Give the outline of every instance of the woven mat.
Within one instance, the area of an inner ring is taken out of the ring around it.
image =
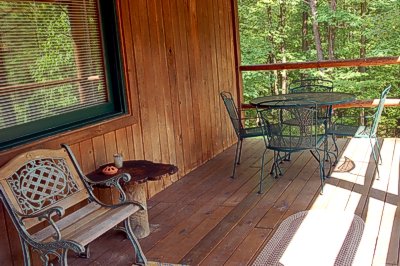
[[[359,244],[361,240],[364,227],[364,221],[356,215],[346,212],[322,210],[313,210],[300,212],[290,216],[283,221],[271,239],[262,250],[252,265],[262,265],[275,266],[282,265],[286,266],[293,265],[300,266],[305,265],[309,266],[313,265],[320,266],[334,265],[340,266],[351,265],[354,259]]]
[[[163,262],[149,261],[148,262],[146,265],[147,266],[187,266],[189,265],[179,264],[167,263]],[[134,266],[135,266],[135,264],[131,265]]]

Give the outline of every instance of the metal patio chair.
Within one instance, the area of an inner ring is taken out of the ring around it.
[[[226,91],[219,93],[224,103],[238,139],[235,156],[232,178],[234,178],[236,169],[236,165],[240,164],[240,160],[243,140],[247,138],[262,136],[263,132],[262,128],[258,124],[257,117],[250,118],[248,117],[242,119],[240,115],[234,101],[232,94]],[[246,127],[245,127],[242,121],[245,120],[254,120],[254,124],[258,126]]]
[[[295,103],[291,104],[287,101],[277,101],[274,103],[268,102],[268,108],[262,109],[257,108],[257,112],[262,125],[265,146],[265,150],[262,157],[262,161],[259,188],[259,193],[262,193],[262,183],[264,179],[264,166],[265,156],[268,149],[274,151],[273,170],[276,176],[282,173],[279,165],[283,159],[280,155],[279,152],[289,153],[310,150],[312,154],[319,163],[319,167],[321,183],[321,192],[322,194],[325,178],[324,162],[327,158],[326,145],[326,122],[321,123],[317,116],[319,107],[315,103],[305,101],[301,104]],[[286,123],[286,121],[293,121],[296,123]],[[262,103],[259,105],[262,107]]]
[[[289,92],[291,93],[312,92],[332,92],[333,90],[333,82],[330,80],[314,78],[315,79],[306,79],[296,80],[292,81],[289,85]]]
[[[316,78],[311,78],[309,79],[304,79],[296,80],[292,81],[289,85],[289,93],[296,93],[317,92],[333,92],[333,81],[324,79]],[[318,113],[318,119],[321,121],[327,120],[330,125],[330,120],[332,113],[332,106],[327,107],[320,107]],[[290,153],[286,155],[286,160],[290,160]],[[287,123],[295,123],[292,119],[291,121],[287,121]]]
[[[371,116],[365,116],[361,117],[364,125],[353,125],[343,120],[350,120],[355,117],[341,117],[328,129],[327,134],[332,136],[335,147],[336,152],[338,153],[338,147],[336,141],[336,136],[343,137],[366,138],[369,138],[375,163],[378,165],[378,160],[376,155],[375,146],[372,141],[372,139],[375,139],[376,146],[380,161],[382,160],[380,153],[380,145],[377,138],[377,131],[386,98],[391,88],[391,85],[389,85],[381,93],[379,102],[373,115]],[[357,116],[357,120],[360,121],[359,116]],[[335,163],[337,163],[337,157]]]

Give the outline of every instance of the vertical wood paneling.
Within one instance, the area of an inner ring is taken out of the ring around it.
[[[162,7],[162,15],[164,23],[163,25],[165,40],[166,61],[167,63],[166,67],[168,70],[170,102],[168,106],[171,112],[171,122],[174,127],[174,132],[172,135],[172,141],[169,141],[169,150],[171,150],[173,154],[170,159],[172,164],[179,165],[184,165],[182,141],[182,130],[179,107],[179,98],[177,80],[176,57],[177,51],[175,46],[174,37],[176,29],[175,30],[172,24],[172,13],[170,1],[161,1]],[[165,186],[167,186],[171,183],[177,180],[177,175],[172,175],[174,176],[166,178]]]
[[[190,77],[189,58],[186,27],[187,23],[185,19],[186,10],[186,6],[184,2],[180,0],[172,0],[171,2],[173,6],[172,10],[176,10],[176,15],[172,22],[176,31],[174,37],[177,48],[177,73],[179,97],[179,105],[181,117],[182,137],[183,147],[184,167],[186,173],[195,167],[195,139],[193,119],[193,114],[191,100]]]
[[[11,258],[8,258],[13,261],[14,265],[23,265],[23,258],[21,246],[19,238],[18,233],[10,217],[9,217],[7,212],[5,212],[6,216],[5,222],[6,222],[7,231],[8,237],[9,240],[7,244],[8,244],[11,252]]]
[[[103,136],[99,136],[92,139],[93,150],[95,163],[95,167],[97,168],[107,163],[107,158],[105,150],[105,145],[104,138]]]
[[[83,172],[86,173],[93,171],[96,168],[95,163],[93,149],[92,140],[90,139],[88,140],[83,141],[78,145],[80,145],[81,159],[81,167]]]
[[[12,265],[12,259],[11,252],[9,244],[9,238],[7,233],[6,220],[5,221],[6,217],[5,215],[7,215],[6,211],[2,204],[0,204],[0,240],[1,240],[0,244],[2,244],[0,250],[0,262],[5,265]]]
[[[231,0],[142,0],[138,1],[118,0],[118,11],[120,19],[121,45],[125,73],[128,101],[132,113],[137,119],[137,123],[122,126],[118,129],[109,132],[105,131],[97,135],[83,134],[81,139],[60,136],[60,142],[55,137],[48,143],[41,144],[41,148],[56,148],[62,141],[70,145],[83,171],[87,173],[106,163],[112,162],[114,153],[121,152],[126,159],[144,159],[177,165],[179,169],[178,174],[156,182],[148,182],[147,187],[148,197],[152,196],[233,144],[236,139],[224,106],[218,93],[226,89],[236,95],[236,85],[231,6]],[[21,256],[17,234],[3,207],[0,205],[0,262],[14,261],[14,266],[21,263]],[[100,198],[106,200],[111,191],[96,191]]]

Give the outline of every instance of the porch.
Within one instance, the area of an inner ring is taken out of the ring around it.
[[[228,149],[172,185],[149,200],[149,219],[152,226],[152,234],[140,241],[148,260],[176,263],[211,265],[245,265],[252,262],[282,221],[289,216],[300,211],[314,209],[345,210],[353,212],[361,217],[365,222],[364,233],[355,260],[362,259],[362,265],[398,265],[400,232],[392,228],[398,228],[400,223],[399,200],[399,175],[400,139],[386,138],[381,140],[382,144],[381,156],[383,161],[379,168],[380,179],[376,180],[375,164],[372,158],[370,145],[361,139],[341,139],[339,143],[342,153],[339,161],[325,187],[324,194],[320,195],[320,180],[316,161],[309,152],[294,154],[291,162],[283,163],[284,175],[277,179],[269,177],[265,183],[266,192],[261,195],[257,194],[259,175],[260,157],[263,151],[262,139],[246,140],[244,147],[241,165],[237,169],[237,178],[230,179],[234,147]],[[122,234],[111,232],[92,243],[90,260],[71,258],[70,263],[74,265],[126,265],[133,260],[132,251]]]

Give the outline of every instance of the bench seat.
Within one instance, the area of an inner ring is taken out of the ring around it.
[[[57,227],[59,228],[64,239],[75,241],[83,246],[85,246],[109,230],[110,223],[112,223],[114,227],[139,210],[139,207],[135,205],[126,205],[115,208],[107,208],[93,202],[87,205],[56,222]],[[53,226],[48,226],[32,235],[37,241],[44,242],[48,242],[55,241],[53,237],[55,233]]]

